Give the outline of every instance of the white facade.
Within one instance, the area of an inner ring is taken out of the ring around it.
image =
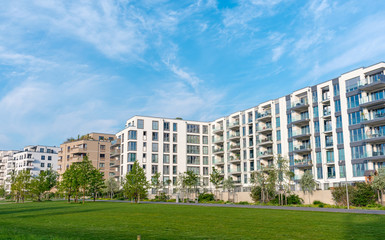
[[[5,183],[6,178],[7,174],[7,168],[8,162],[13,160],[13,154],[17,152],[18,151],[11,151],[5,150],[7,151],[0,151],[0,186],[3,186]]]
[[[172,180],[177,174],[173,175],[173,167],[176,166],[176,173],[199,169],[199,174],[205,178],[206,184],[213,165],[226,177],[232,177],[239,190],[249,191],[251,172],[261,170],[274,164],[278,154],[288,159],[291,171],[295,173],[294,183],[297,183],[305,171],[312,171],[320,189],[327,189],[346,181],[351,182],[364,181],[366,176],[385,164],[385,63],[379,63],[372,66],[357,69],[343,74],[339,77],[316,85],[298,90],[286,96],[265,102],[255,107],[234,113],[211,122],[202,122],[135,116],[127,121],[126,128],[118,133],[116,137],[121,138],[122,150],[120,172],[123,177],[132,162],[127,160],[128,156],[133,160],[137,159],[145,168],[149,180],[156,167],[163,175]],[[199,126],[199,133],[188,132],[190,124]],[[136,139],[127,139],[129,131],[136,131]],[[136,142],[136,148],[127,149],[129,142]],[[158,154],[158,163],[152,162],[152,154]],[[162,161],[164,155],[170,155],[170,163]],[[164,152],[163,145],[170,144],[170,152]],[[154,143],[159,145],[158,151],[151,151]],[[153,140],[152,135],[155,131],[159,136],[158,140]],[[193,155],[200,158],[200,162],[192,162]],[[159,122],[158,130],[152,127],[153,122]],[[170,133],[170,140],[166,142],[163,136]],[[164,130],[164,123],[169,123],[170,130]],[[173,142],[172,135],[177,133],[177,140]],[[199,143],[193,144],[192,139],[200,139]],[[177,123],[177,131],[173,131],[172,126]],[[203,127],[208,127],[208,131],[203,134]],[[202,138],[208,136],[208,141],[204,143]],[[172,162],[173,154],[177,159],[176,163]],[[292,188],[299,189],[298,184],[293,184]],[[171,151],[175,143],[177,152]],[[210,158],[208,163],[203,161],[206,157]],[[195,148],[199,148],[199,153],[194,153]],[[167,166],[171,168],[167,174]]]
[[[43,171],[49,169],[58,170],[58,152],[61,148],[57,147],[43,146],[37,145],[25,147],[23,151],[18,151],[13,153],[13,156],[8,158],[6,168],[5,190],[10,191],[10,184],[9,180],[12,174],[24,170],[30,170],[31,175],[34,176],[39,175],[40,171]]]

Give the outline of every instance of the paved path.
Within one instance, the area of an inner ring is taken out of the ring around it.
[[[192,206],[215,207],[219,207],[242,208],[264,209],[287,210],[303,211],[324,212],[328,212],[347,213],[368,214],[372,214],[385,215],[385,210],[370,210],[356,209],[352,209],[326,208],[322,208],[302,207],[298,207],[276,206],[272,206],[250,205],[227,204],[215,204],[193,203],[185,203],[165,202],[155,202],[145,201],[140,204],[153,204],[176,205],[188,205]],[[115,202],[129,202],[131,201],[119,200],[98,200],[96,201]]]

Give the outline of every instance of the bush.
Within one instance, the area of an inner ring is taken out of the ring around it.
[[[341,206],[342,205],[346,206],[347,205],[346,186],[341,186],[343,187],[334,187],[332,190],[332,195],[333,199],[336,204]],[[354,193],[354,187],[352,186],[348,186],[349,196],[349,203],[352,204],[352,201]]]
[[[253,187],[252,187],[250,195],[252,198],[254,202],[260,202],[261,200],[261,187],[259,186],[255,186]],[[277,196],[275,191],[269,191],[268,194],[267,198],[271,200],[269,201],[274,201],[274,200]],[[278,204],[278,199],[277,202]]]
[[[200,194],[198,198],[198,202],[202,202],[215,201],[215,199],[214,194],[205,193],[201,193],[203,194]]]
[[[313,205],[325,204],[323,202],[316,200],[314,202],[313,200]]]
[[[156,201],[163,202],[167,202],[165,201],[169,200],[169,196],[167,195],[163,192],[162,192],[158,195],[156,195],[154,200]]]
[[[293,205],[298,205],[303,203],[303,199],[299,197],[299,196],[295,194],[292,194],[288,196],[287,199],[287,203]]]
[[[242,201],[237,204],[241,205],[249,205],[249,202],[245,201]]]
[[[371,205],[376,203],[376,195],[375,191],[371,185],[370,184],[362,183],[357,183],[355,189],[352,201],[352,204],[355,206],[364,206]]]

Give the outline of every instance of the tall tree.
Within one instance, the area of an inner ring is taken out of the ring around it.
[[[93,199],[95,202],[97,194],[105,187],[104,179],[103,178],[104,174],[97,169],[95,168],[93,168],[90,173],[89,192],[92,193]]]
[[[71,200],[71,196],[75,195],[74,196],[75,202],[77,202],[80,185],[78,177],[79,173],[79,169],[77,164],[73,164],[62,174],[62,178],[59,184],[59,186],[60,190],[66,193],[68,201],[69,203]]]
[[[146,178],[144,170],[139,164],[136,160],[133,165],[131,170],[125,177],[123,188],[125,193],[129,198],[134,199],[136,203],[140,202],[140,199],[146,196],[147,195],[147,191],[150,185]]]
[[[305,172],[301,178],[299,183],[301,188],[305,195],[306,191],[308,193],[309,201],[309,205],[310,203],[310,196],[314,190],[316,183],[314,179],[313,174],[310,172],[312,171],[305,171]]]
[[[226,190],[227,188],[228,192],[228,199],[230,196],[230,192],[234,190],[235,187],[234,182],[232,178],[232,177],[229,176],[228,178],[224,180],[223,185],[223,189]]]
[[[214,166],[212,169],[212,173],[210,175],[210,181],[214,186],[217,193],[220,185],[221,184],[222,184],[224,178],[220,173]]]
[[[105,181],[105,187],[104,191],[108,194],[109,194],[110,198],[112,199],[114,195],[114,193],[118,191],[119,189],[119,182],[118,182],[113,178],[111,177],[106,180]]]
[[[184,184],[187,188],[189,194],[193,191],[191,191],[194,187],[196,193],[197,188],[199,181],[199,175],[198,175],[192,171],[186,171],[184,177]]]
[[[258,192],[257,189],[260,189],[260,195],[259,199],[264,203],[270,201],[272,197],[274,197],[276,189],[277,176],[277,172],[275,169],[269,168],[265,168],[267,169],[262,169],[262,171],[256,171],[251,174],[251,183],[253,184],[252,191],[253,192]]]
[[[289,161],[281,156],[282,155],[278,155],[276,162],[277,162],[277,170],[276,168],[277,174],[277,180],[279,195],[279,204],[282,205],[284,204],[284,199],[288,199],[283,197],[287,195],[285,194],[290,191],[290,180],[293,174],[290,170],[289,167]]]
[[[11,190],[15,197],[17,203],[21,202],[20,201],[24,202],[25,196],[29,188],[31,176],[29,170],[23,170],[21,171],[20,171],[16,174],[12,174],[11,177]]]
[[[38,176],[32,177],[30,188],[31,193],[36,196],[38,202],[39,201],[40,203],[42,195],[46,192],[51,190],[52,188],[56,186],[58,177],[59,176],[57,172],[51,169],[46,169],[48,170],[41,171]]]
[[[85,197],[87,189],[89,189],[91,181],[92,175],[93,170],[95,169],[92,164],[91,161],[89,161],[87,156],[83,156],[83,161],[76,163],[74,163],[78,165],[78,179],[81,190],[82,188],[83,198],[83,205],[85,202]]]
[[[383,193],[385,189],[385,168],[380,168],[378,171],[377,175],[374,176],[372,184],[373,184],[374,189],[377,189],[378,193],[378,201],[382,203],[380,204],[383,204]]]

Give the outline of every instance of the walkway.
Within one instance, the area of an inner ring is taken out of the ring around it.
[[[321,208],[303,207],[299,207],[277,206],[272,206],[250,205],[227,204],[220,204],[190,203],[186,203],[164,202],[153,202],[145,201],[140,204],[153,204],[176,205],[188,205],[192,206],[215,207],[219,207],[242,208],[264,209],[285,210],[306,211],[321,212],[325,212],[346,213],[369,214],[385,215],[385,210],[370,210],[356,209],[352,209],[326,208]],[[96,201],[117,202],[129,202],[131,201],[119,200],[98,200]]]

